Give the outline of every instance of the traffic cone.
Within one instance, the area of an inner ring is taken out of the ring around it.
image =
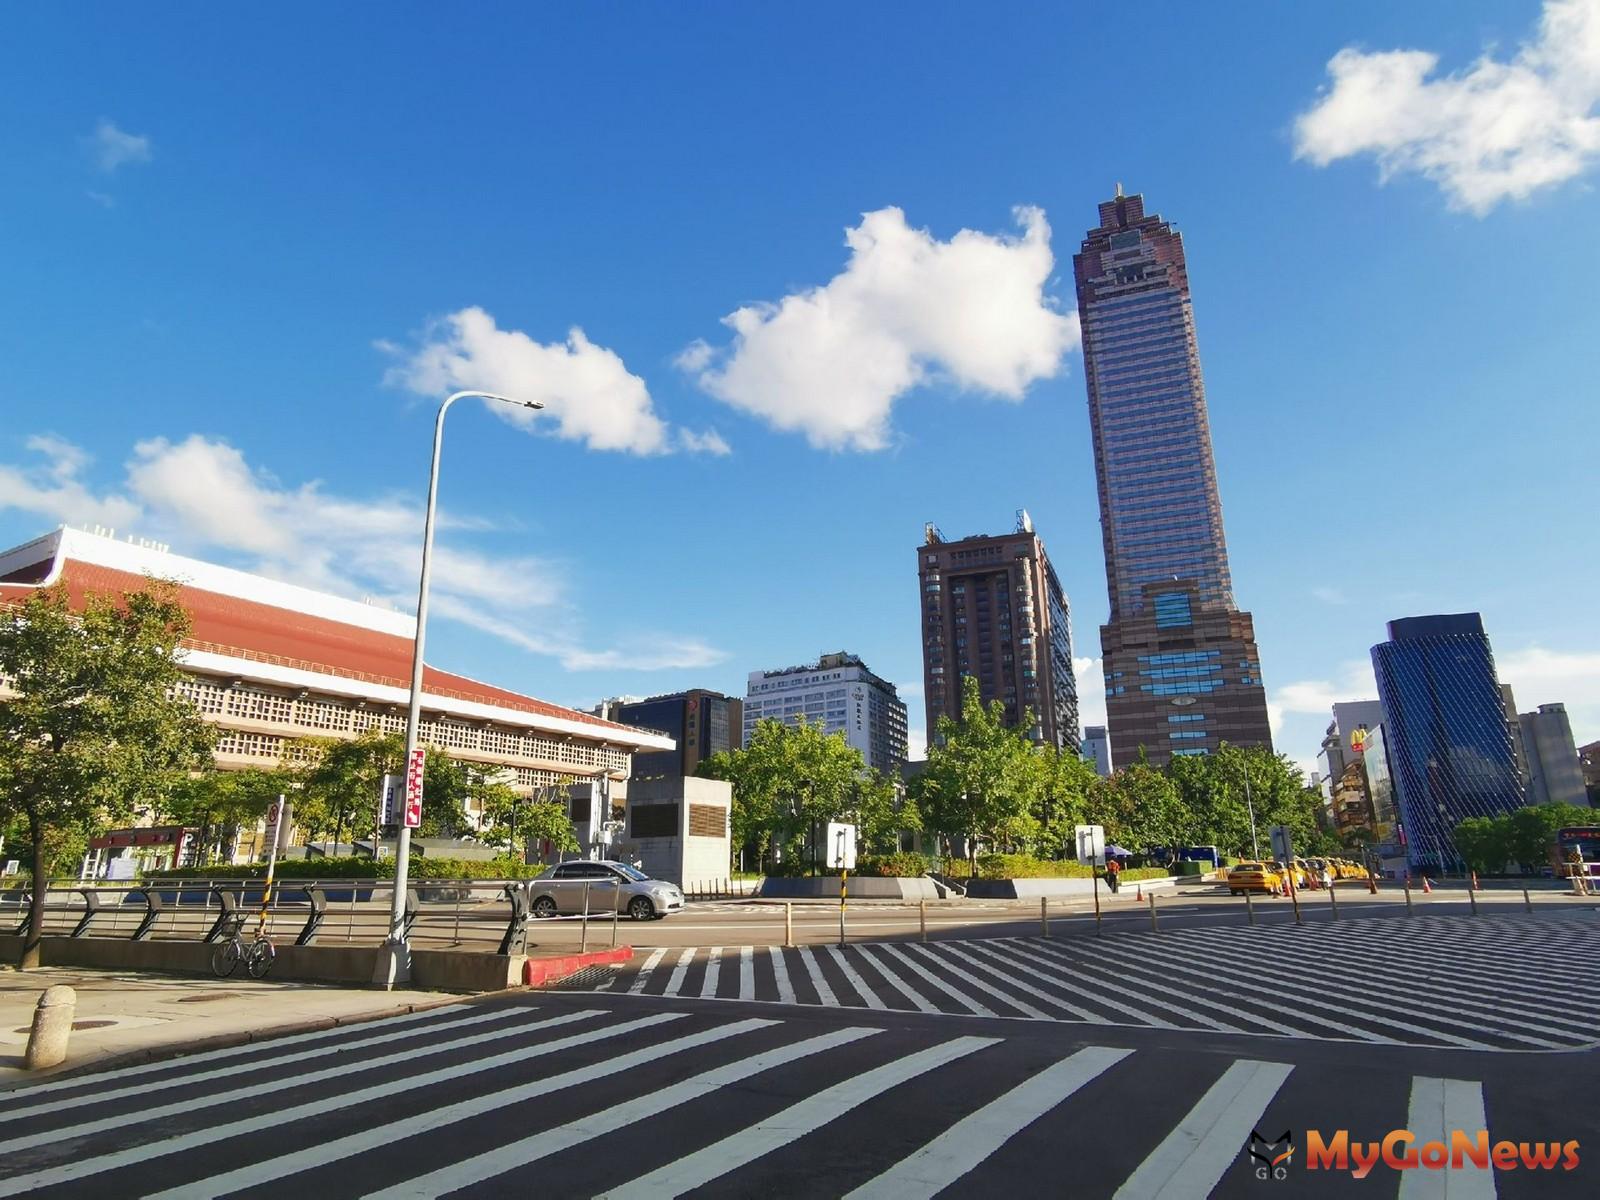
[[[1431,894],[1432,890],[1430,881],[1428,876],[1424,875],[1422,877],[1422,891],[1426,894]]]
[[[1142,882],[1136,880],[1136,902],[1142,902]]]
[[[1474,891],[1478,891],[1482,890],[1476,872],[1472,870],[1471,875],[1471,889]]]

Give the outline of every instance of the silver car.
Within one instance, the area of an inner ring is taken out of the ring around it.
[[[624,912],[634,920],[646,920],[664,917],[683,908],[683,894],[677,886],[650,877],[630,865],[606,860],[577,860],[558,864],[548,869],[529,884],[531,912],[538,918],[578,914],[584,912],[586,888],[588,911],[610,913],[614,902],[617,912]]]

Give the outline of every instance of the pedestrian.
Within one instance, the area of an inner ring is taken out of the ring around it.
[[[1107,860],[1105,872],[1109,890],[1114,894],[1119,891],[1121,865],[1117,859],[1113,857]]]

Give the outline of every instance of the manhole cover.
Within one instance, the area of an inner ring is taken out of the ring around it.
[[[200,1003],[218,1001],[238,998],[239,994],[230,992],[214,992],[182,997],[173,1002],[180,1003]]]

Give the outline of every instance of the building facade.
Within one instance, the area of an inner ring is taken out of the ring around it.
[[[923,545],[918,548],[926,718],[929,738],[935,737],[939,716],[960,717],[964,676],[976,678],[984,703],[1001,702],[1007,723],[1017,727],[1031,713],[1030,739],[1077,754],[1080,748],[1077,687],[1073,669],[1069,601],[1025,510],[1021,512],[1014,533],[946,541],[934,525],[927,525]]]
[[[1461,861],[1452,838],[1453,828],[1466,817],[1498,815],[1522,806],[1523,793],[1513,757],[1512,741],[1491,647],[1478,613],[1411,617],[1388,623],[1389,640],[1373,647],[1371,654],[1385,716],[1383,731],[1389,767],[1392,771],[1408,859],[1413,866],[1457,870]]]
[[[62,584],[75,607],[90,593],[119,594],[140,589],[152,578],[172,580],[191,619],[191,633],[181,644],[182,692],[218,730],[215,758],[220,768],[270,767],[282,760],[291,741],[304,736],[352,739],[367,731],[404,732],[415,625],[413,616],[174,554],[155,544],[124,541],[76,529],[64,528],[0,554],[0,604],[17,603],[40,587]],[[420,742],[499,775],[525,794],[577,778],[626,778],[634,752],[673,749],[671,738],[611,722],[429,666],[425,669]]]
[[[634,755],[632,778],[639,779],[662,776],[675,778],[695,775],[701,762],[713,755],[740,748],[743,728],[743,701],[704,689],[692,689],[682,692],[639,700],[605,701],[603,715],[624,725],[657,731],[675,740],[676,749],[640,751]]]
[[[1528,774],[1527,796],[1530,803],[1540,804],[1561,803],[1584,806],[1589,803],[1582,766],[1565,706],[1559,703],[1541,704],[1536,711],[1522,714],[1518,717]]]
[[[1376,700],[1337,702],[1332,707],[1333,719],[1327,727],[1319,755],[1321,770],[1325,779],[1336,781],[1343,779],[1345,768],[1362,757],[1366,740],[1370,733],[1382,724],[1383,714],[1381,702]]]
[[[1110,606],[1110,621],[1101,629],[1110,737],[1117,762],[1131,762],[1141,750],[1158,767],[1175,754],[1205,754],[1226,743],[1270,747],[1271,738],[1252,617],[1235,608],[1182,235],[1159,217],[1146,215],[1142,196],[1124,196],[1119,188],[1115,198],[1099,205],[1099,225],[1087,233],[1074,263]]]
[[[1093,764],[1097,775],[1107,778],[1115,771],[1107,729],[1103,726],[1089,726],[1084,729],[1082,757]]]
[[[820,723],[827,734],[843,732],[849,745],[861,751],[867,766],[897,778],[908,750],[906,709],[894,685],[872,673],[858,656],[844,652],[823,654],[816,663],[749,674],[743,709],[743,744],[747,745],[757,724],[764,720]]]

